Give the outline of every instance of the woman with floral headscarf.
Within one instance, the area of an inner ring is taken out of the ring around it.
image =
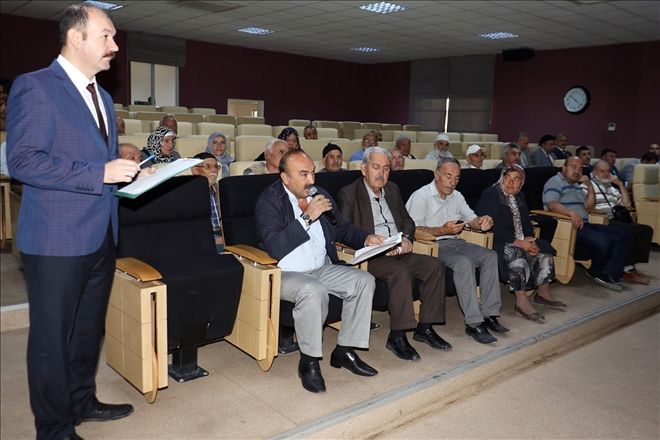
[[[221,132],[214,132],[209,135],[206,152],[211,154],[216,158],[222,169],[221,178],[229,177],[229,164],[235,161],[235,158],[229,154],[227,147],[227,138],[225,134]]]
[[[516,297],[515,311],[524,317],[538,323],[544,323],[545,316],[536,311],[526,292],[534,289],[536,293],[532,303],[554,309],[563,309],[567,305],[551,296],[549,284],[554,278],[554,259],[555,251],[547,241],[535,238],[525,198],[521,191],[525,178],[525,170],[518,165],[503,167],[499,181],[483,192],[476,207],[477,215],[489,215],[493,218],[494,248],[498,255],[500,274],[506,278]]]
[[[144,168],[157,164],[173,162],[181,157],[179,153],[175,151],[176,141],[176,133],[168,127],[161,127],[163,126],[157,128],[149,135],[146,147],[141,151],[142,161],[153,155],[154,157],[143,165]]]
[[[294,128],[290,127],[285,127],[276,138],[283,140],[287,143],[289,150],[297,149],[301,149],[298,132]],[[255,161],[265,161],[265,153],[262,151],[261,155],[256,158]]]

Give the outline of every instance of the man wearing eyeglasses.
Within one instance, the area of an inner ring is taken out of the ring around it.
[[[192,175],[207,177],[209,184],[209,188],[211,212],[211,220],[213,228],[213,233],[217,251],[220,254],[224,249],[224,241],[222,233],[220,212],[219,205],[219,195],[217,182],[220,166],[216,158],[212,154],[206,152],[202,152],[193,157],[204,161],[191,169]]]

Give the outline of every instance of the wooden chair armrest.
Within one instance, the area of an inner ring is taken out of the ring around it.
[[[244,244],[235,245],[225,246],[225,250],[239,256],[243,257],[260,264],[265,265],[273,265],[277,264],[278,260],[274,259],[264,251],[260,249]]]
[[[531,209],[530,214],[534,214],[543,215],[549,216],[557,219],[561,219],[570,221],[571,219],[569,216],[549,211],[541,210],[532,210]]]
[[[418,240],[428,242],[435,242],[436,240],[434,235],[428,232],[419,229],[419,228],[415,228],[415,240]]]
[[[355,255],[355,251],[356,250],[351,247],[340,242],[335,243],[337,251],[346,254],[351,255]]]
[[[125,257],[116,259],[116,269],[121,271],[142,282],[154,281],[162,279],[162,275],[154,268],[148,264],[142,261],[132,257]]]

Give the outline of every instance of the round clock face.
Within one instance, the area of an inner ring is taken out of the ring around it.
[[[563,99],[564,106],[567,112],[573,114],[577,114],[581,113],[585,111],[589,105],[590,101],[590,95],[587,89],[580,86],[576,86],[569,89],[566,93]]]

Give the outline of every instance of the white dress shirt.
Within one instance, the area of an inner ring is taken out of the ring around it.
[[[463,220],[466,224],[477,217],[465,200],[461,193],[455,190],[444,199],[439,194],[434,181],[432,182],[420,188],[412,194],[406,204],[406,208],[417,226],[434,227],[440,227],[449,221]],[[447,238],[455,238],[455,236],[447,236]]]
[[[60,54],[57,59],[57,61],[63,69],[83,98],[98,127],[99,123],[95,107],[93,102],[91,93],[87,89],[88,84],[93,83],[98,97],[100,109],[106,126],[104,127],[109,127],[108,119],[102,97],[99,91],[95,76],[89,79],[76,67],[69,61],[65,57]],[[109,128],[106,128],[108,135],[110,131]],[[115,124],[114,120],[111,124]]]
[[[298,204],[297,198],[283,185],[293,209],[295,217],[308,232],[310,239],[297,247],[283,258],[279,260],[278,265],[283,271],[308,272],[320,268],[325,264],[326,258],[325,238],[320,221],[318,219],[312,223],[308,228],[301,217],[303,213]],[[308,197],[307,202],[311,201],[312,197]]]

